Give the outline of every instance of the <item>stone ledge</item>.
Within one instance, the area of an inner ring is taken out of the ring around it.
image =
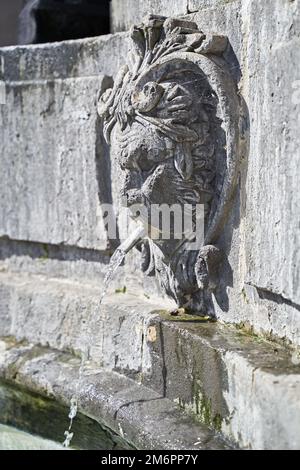
[[[1,298],[0,310],[2,334],[63,351],[70,351],[80,355],[88,343],[90,357],[97,364],[136,380],[156,393],[178,403],[194,418],[208,426],[213,426],[234,442],[244,448],[267,449],[300,449],[300,365],[295,364],[299,358],[296,353],[280,345],[219,323],[204,323],[196,318],[171,317],[167,312],[168,304],[159,299],[146,299],[141,291],[127,294],[109,294],[99,310],[99,285],[89,282],[76,282],[69,280],[36,275],[10,274],[2,272],[0,276]]]
[[[15,46],[0,48],[0,79],[7,82],[14,81],[50,80],[58,78],[65,78],[87,76],[98,76],[99,73],[111,76],[115,75],[120,65],[119,60],[115,60],[115,51],[120,51],[121,56],[125,57],[128,52],[128,33],[119,33],[112,35],[108,35],[92,38],[65,41],[48,44],[42,44],[22,46]]]
[[[87,343],[89,350],[89,355],[93,361],[111,369],[116,368],[130,375],[147,374],[151,366],[145,338],[148,324],[154,317],[151,312],[157,310],[164,304],[166,309],[171,304],[154,298],[149,300],[144,296],[142,291],[128,295],[111,293],[104,300],[100,310],[99,301],[102,290],[101,279],[93,282],[77,282],[65,278],[52,278],[48,276],[0,272],[0,323],[3,336],[14,336],[19,340],[23,340],[79,355],[86,352]]]
[[[90,363],[86,365],[79,381],[79,370],[80,360],[69,355],[56,351],[27,344],[12,345],[10,341],[1,340],[0,376],[4,379],[26,387],[30,391],[37,392],[69,405],[72,396],[78,391],[79,410],[84,414],[103,424],[139,449],[155,450],[159,449],[176,450],[186,450],[225,449],[230,447],[220,437],[203,425],[196,423],[173,403],[159,394],[141,385],[130,379],[108,370],[98,368]]]
[[[202,323],[190,321],[175,321],[162,312],[160,320],[154,319],[152,327],[157,328],[156,342],[150,343],[151,351],[152,376],[146,379],[158,390],[163,390],[167,397],[180,403],[183,408],[197,416],[201,421],[220,430],[230,439],[244,448],[261,449],[300,449],[300,375],[299,356],[296,351],[290,351],[282,346],[220,323]]]

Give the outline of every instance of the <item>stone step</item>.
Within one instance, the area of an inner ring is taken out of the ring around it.
[[[141,292],[109,295],[99,309],[99,285],[35,275],[16,274],[1,272],[0,277],[1,299],[0,316],[3,336],[12,336],[19,341],[24,340],[63,351],[73,352],[78,355],[87,352],[86,344],[91,360],[97,365],[131,378],[161,396],[179,405],[189,414],[203,424],[222,432],[228,439],[243,448],[264,449],[300,449],[300,367],[298,354],[281,345],[223,324],[206,322],[197,317],[175,317],[168,314],[170,306],[159,299],[147,299]]]
[[[215,432],[207,427],[195,422],[190,418],[172,401],[124,376],[95,366],[90,363],[86,365],[80,379],[79,374],[80,359],[48,348],[43,348],[31,345],[13,345],[8,341],[1,341],[0,370],[0,378],[25,386],[27,390],[44,394],[68,405],[71,399],[77,391],[79,410],[86,415],[115,432],[130,444],[139,449],[156,450],[164,449],[169,450],[204,450],[209,449],[218,450],[230,448]]]

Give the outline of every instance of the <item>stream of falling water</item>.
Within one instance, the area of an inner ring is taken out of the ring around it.
[[[86,321],[86,329],[87,331],[83,349],[81,355],[81,361],[79,369],[79,375],[76,387],[75,393],[72,397],[70,403],[70,408],[68,416],[70,420],[68,429],[64,433],[65,439],[63,443],[63,447],[69,447],[73,436],[72,428],[73,422],[77,414],[79,394],[79,389],[84,373],[84,366],[89,358],[89,347],[92,343],[91,326],[90,318],[92,313],[90,313]],[[101,314],[101,305],[111,282],[118,268],[122,263],[125,257],[126,253],[120,246],[111,257],[107,272],[103,281],[103,285],[99,300],[98,309],[98,314]],[[103,331],[102,344],[104,341],[104,327],[105,319],[103,316],[103,324],[102,333]]]

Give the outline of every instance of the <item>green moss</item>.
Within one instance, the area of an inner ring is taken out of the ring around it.
[[[190,416],[196,420],[194,421],[200,422],[205,425],[216,430],[216,431],[220,432],[222,427],[222,423],[224,419],[221,414],[213,411],[212,400],[205,395],[201,390],[201,385],[194,380],[192,387],[192,393],[193,395],[191,403],[186,403],[183,399],[179,397],[176,401],[182,409],[189,413]]]
[[[222,426],[224,419],[220,413],[213,412],[212,405],[212,400],[204,395],[201,391],[198,384],[194,383],[192,387],[193,394],[192,403],[186,403],[180,396],[175,400],[182,409],[186,412],[197,422],[204,424],[209,427],[214,429],[219,432],[221,432]]]
[[[212,407],[212,403],[211,399],[207,398],[203,394],[196,408],[199,409],[199,417],[201,422],[210,427],[212,427],[218,431],[221,431],[223,419],[219,413],[213,413]]]
[[[219,432],[221,432],[222,427],[222,423],[223,419],[221,415],[217,413],[214,417],[213,420],[213,427]]]

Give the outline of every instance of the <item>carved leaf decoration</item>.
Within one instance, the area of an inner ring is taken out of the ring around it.
[[[169,18],[164,22],[163,27],[165,34],[165,39],[158,43],[156,45],[153,51],[153,56],[152,63],[156,62],[159,58],[179,50],[186,51],[192,51],[196,48],[199,48],[205,39],[205,35],[199,30],[197,24],[190,21],[187,21],[174,18]]]
[[[202,44],[205,39],[205,35],[202,33],[192,33],[194,34],[189,34],[185,36],[185,46],[190,50],[195,50],[195,48],[198,48]]]
[[[101,94],[98,98],[97,107],[98,114],[101,116],[106,116],[109,100],[112,96],[113,99],[112,92],[112,88],[108,88],[102,95],[102,91],[101,89]]]
[[[166,35],[173,33],[176,28],[176,30],[189,31],[199,31],[198,28],[197,24],[191,21],[187,20],[183,20],[176,18],[172,18],[170,17],[164,21],[164,28]]]
[[[211,35],[207,35],[209,36],[206,36],[204,41],[195,49],[195,52],[203,54],[215,54],[219,55],[223,53],[228,45],[228,41],[227,37],[223,36]]]
[[[135,54],[135,62],[134,66],[133,75],[135,75],[138,71],[143,61],[145,55],[146,49],[145,38],[142,30],[134,25],[130,31],[130,33],[134,50]]]
[[[135,120],[144,124],[145,120],[149,122],[155,126],[157,130],[164,134],[169,138],[177,142],[183,142],[185,141],[190,142],[194,142],[198,141],[198,135],[195,130],[191,129],[186,126],[175,123],[171,120],[162,120],[136,112]]]
[[[155,45],[159,40],[161,36],[161,31],[160,27],[156,26],[157,27],[147,27],[146,32],[147,30],[146,40],[147,48],[152,51]]]

